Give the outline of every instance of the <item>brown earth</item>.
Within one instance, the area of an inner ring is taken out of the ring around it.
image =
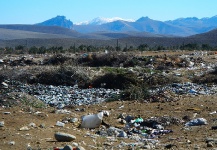
[[[217,111],[216,105],[217,95],[198,95],[200,96],[181,95],[178,101],[149,103],[143,103],[136,101],[116,101],[88,106],[77,106],[66,109],[72,112],[69,114],[55,114],[55,108],[49,107],[45,109],[41,109],[19,106],[7,108],[0,108],[0,122],[4,120],[5,126],[0,128],[0,150],[25,150],[29,144],[33,150],[51,150],[55,147],[63,147],[67,144],[77,143],[86,149],[113,149],[130,149],[130,147],[124,147],[120,148],[114,147],[123,142],[130,143],[134,143],[138,141],[122,138],[115,138],[118,140],[110,141],[107,137],[94,136],[99,127],[93,130],[78,128],[79,123],[74,124],[72,123],[68,123],[63,127],[59,127],[55,125],[57,121],[61,121],[67,118],[78,118],[89,113],[96,113],[101,110],[109,110],[111,115],[107,118],[104,118],[104,121],[112,126],[123,128],[124,125],[117,121],[117,117],[121,114],[129,115],[137,117],[139,114],[143,119],[147,119],[151,117],[159,117],[164,116],[175,117],[181,119],[185,116],[189,116],[190,119],[197,118],[205,118],[208,123],[207,125],[197,126],[186,129],[184,127],[184,122],[177,125],[173,124],[165,128],[173,130],[173,132],[168,134],[162,135],[157,138],[160,142],[155,148],[158,149],[164,149],[164,145],[171,144],[177,145],[172,149],[199,149],[203,150],[217,148],[217,143],[206,144],[206,138],[213,138],[217,140],[217,130],[211,130],[211,126],[217,126],[217,113],[209,114],[212,112]],[[71,134],[76,136],[76,140],[69,142],[57,142],[54,137],[54,133],[59,131]],[[27,126],[32,122],[36,124],[36,127],[27,127],[30,129],[26,131],[20,131],[20,128]],[[208,62],[216,62],[216,56],[212,55],[211,57],[203,58]],[[164,55],[165,51],[161,53],[150,52],[140,55]],[[166,52],[166,54],[176,55],[181,54],[184,52],[170,53]],[[85,111],[76,111],[76,108],[84,108]],[[16,143],[13,145],[9,144],[12,140]],[[6,112],[10,112],[10,114],[4,113]],[[42,113],[35,113],[40,112]]]
[[[51,108],[27,111],[19,107],[7,108],[0,108],[0,121],[5,121],[5,126],[0,128],[1,133],[0,136],[0,150],[21,150],[26,149],[28,143],[31,145],[33,149],[51,149],[54,147],[63,147],[67,144],[72,144],[72,142],[57,142],[54,137],[54,133],[58,131],[69,133],[77,137],[73,142],[79,143],[79,144],[86,149],[92,149],[90,145],[97,147],[100,149],[106,149],[106,144],[108,144],[108,139],[103,137],[94,138],[87,135],[87,133],[94,134],[98,129],[90,130],[77,128],[78,124],[67,123],[65,127],[59,127],[55,126],[56,122],[68,117],[76,117],[80,119],[81,116],[90,113],[97,113],[100,109],[109,110],[111,114],[109,117],[104,119],[106,123],[120,128],[124,126],[117,122],[117,118],[120,114],[125,113],[128,115],[136,116],[140,115],[144,119],[152,117],[168,116],[175,117],[182,119],[184,116],[188,116],[192,119],[195,114],[197,118],[204,118],[208,120],[208,125],[199,126],[193,127],[188,130],[184,129],[184,124],[172,125],[165,128],[172,129],[173,133],[166,134],[159,137],[160,145],[155,148],[162,149],[164,144],[175,144],[180,149],[193,149],[196,147],[200,147],[200,149],[209,149],[217,147],[215,143],[212,148],[207,147],[206,138],[217,138],[217,130],[211,130],[211,126],[217,125],[217,114],[209,114],[212,112],[216,111],[216,96],[186,96],[181,98],[181,100],[175,102],[159,103],[142,103],[134,101],[130,101],[126,102],[120,101],[105,103],[99,105],[85,106],[81,106],[67,109],[73,112],[70,114],[54,114],[54,108]],[[119,144],[123,141],[128,142],[137,142],[122,138],[117,138],[117,141],[110,143],[114,146]],[[19,131],[20,127],[27,126],[32,122],[37,126],[33,128],[29,127],[29,131]],[[85,108],[85,112],[75,111],[75,108]],[[15,141],[15,145],[10,145],[9,141]],[[36,111],[40,111],[42,113],[35,114]],[[4,114],[4,112],[10,112],[10,114]],[[44,124],[44,128],[39,127]],[[123,149],[127,149],[129,147],[123,147]],[[120,106],[125,106],[121,108]]]

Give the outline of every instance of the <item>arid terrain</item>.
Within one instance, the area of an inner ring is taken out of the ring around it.
[[[103,149],[108,149],[116,146],[123,141],[127,143],[136,142],[125,138],[117,138],[117,140],[110,142],[108,138],[103,137],[93,136],[98,129],[91,130],[85,129],[78,129],[77,124],[69,123],[64,127],[59,127],[55,126],[56,122],[68,117],[79,117],[88,113],[95,113],[102,109],[110,110],[111,114],[105,121],[111,125],[121,128],[124,126],[117,121],[118,115],[124,113],[135,116],[141,115],[142,118],[148,118],[156,116],[164,116],[164,115],[182,118],[186,115],[193,118],[194,114],[197,117],[207,119],[209,125],[198,126],[188,129],[184,129],[184,124],[172,125],[165,128],[173,129],[173,132],[159,137],[160,142],[159,146],[156,146],[156,149],[163,149],[164,145],[169,144],[175,144],[178,148],[176,149],[194,149],[198,146],[198,149],[212,149],[216,148],[216,143],[211,147],[207,146],[206,139],[209,138],[217,138],[216,130],[211,130],[211,126],[217,125],[216,121],[217,115],[216,113],[211,115],[210,113],[216,111],[216,96],[201,96],[193,97],[189,96],[181,99],[177,102],[161,103],[150,103],[128,102],[122,102],[120,101],[91,106],[83,106],[67,109],[73,112],[70,114],[58,114],[52,113],[54,108],[39,110],[42,113],[38,114],[34,112],[25,111],[18,107],[8,108],[1,108],[1,120],[4,120],[5,126],[0,128],[1,130],[1,142],[0,146],[2,150],[7,150],[14,149],[18,150],[25,149],[29,143],[33,149],[51,149],[54,147],[63,147],[67,144],[71,144],[74,142],[78,143],[86,149],[93,149],[89,145]],[[76,136],[76,140],[72,142],[57,142],[54,137],[54,133],[62,131]],[[32,122],[36,124],[36,127],[29,127],[29,131],[19,131],[20,127],[27,126]],[[75,111],[75,108],[85,108],[85,112],[81,112]],[[10,141],[15,141],[15,145],[10,145]],[[41,128],[40,124],[44,124],[45,127]],[[9,112],[12,114],[4,114],[4,112]],[[127,149],[130,147],[124,147],[120,149]],[[124,106],[123,109],[119,107]]]
[[[171,149],[184,150],[189,149],[212,150],[217,149],[217,130],[211,128],[217,125],[217,109],[216,105],[217,97],[216,93],[210,94],[194,94],[190,93],[178,94],[169,94],[169,100],[161,100],[160,94],[156,101],[143,100],[139,99],[131,100],[114,99],[110,101],[92,105],[72,105],[61,108],[69,111],[60,113],[57,108],[48,105],[41,107],[34,105],[28,101],[38,101],[34,96],[28,93],[24,102],[22,97],[16,96],[16,94],[24,94],[18,92],[13,93],[10,89],[11,83],[8,88],[1,88],[0,107],[0,122],[5,122],[0,129],[0,150],[25,150],[28,146],[35,150],[52,150],[56,147],[63,147],[66,145],[71,145],[75,147],[79,145],[86,149],[109,149],[130,149],[134,150],[139,149]],[[132,138],[116,137],[104,136],[97,134],[100,131],[105,131],[107,127],[102,125],[98,128],[92,129],[88,129],[78,128],[81,121],[81,116],[89,114],[95,114],[102,110],[108,110],[111,115],[103,118],[104,122],[113,127],[124,129],[126,124],[117,119],[121,114],[123,117],[130,116],[136,118],[139,116],[145,120],[154,117],[159,117],[176,118],[177,121],[171,122],[163,127],[172,131],[171,133],[161,134],[146,141]],[[16,63],[17,67],[9,66],[0,70],[1,74],[5,74],[3,81],[21,77],[24,82],[23,74],[26,75],[25,84],[30,84],[27,78],[31,78],[29,69],[35,75],[37,71],[36,67],[28,65],[22,66]],[[168,76],[175,75],[180,83],[193,81],[189,74],[199,74],[202,71],[206,72],[208,67],[187,70],[187,67],[177,67],[178,63],[174,63],[167,73]],[[161,58],[168,57],[166,61],[171,61],[169,56],[188,55],[192,53],[180,51],[178,52],[146,52],[137,54],[137,56],[153,56],[158,55],[159,57],[154,64],[160,66]],[[58,142],[54,137],[55,132],[62,132],[74,135],[76,139],[70,142]],[[216,65],[217,56],[213,52],[208,55],[200,55],[196,57],[202,58],[203,64],[207,64],[212,67]],[[185,123],[196,118],[203,118],[207,120],[207,124],[187,127],[186,128]],[[56,125],[57,121],[71,120],[69,118],[78,118],[79,121],[74,123],[66,122],[64,127],[60,127]],[[203,83],[208,80],[199,81],[200,75],[197,76],[199,84],[204,84],[215,87],[216,83]],[[40,70],[47,67],[40,66]],[[163,96],[168,97],[166,91]],[[207,76],[201,76],[201,79]],[[34,58],[38,61],[39,58]],[[4,71],[8,69],[10,71]],[[181,72],[182,76],[179,75]],[[34,81],[40,80],[35,79]]]

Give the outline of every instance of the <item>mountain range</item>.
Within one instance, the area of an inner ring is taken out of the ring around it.
[[[97,18],[87,22],[76,24],[69,20],[67,20],[65,16],[58,16],[45,21],[31,25],[23,24],[5,24],[0,25],[0,47],[12,46],[13,47],[17,45],[27,45],[28,47],[35,46],[57,46],[61,45],[64,47],[69,47],[75,44],[78,45],[82,44],[100,46],[116,46],[118,38],[119,40],[119,45],[123,47],[127,45],[130,46],[137,46],[145,43],[152,46],[160,45],[165,46],[174,46],[186,43],[208,44],[212,46],[217,46],[217,16],[199,19],[195,17],[189,18],[181,18],[174,20],[164,21],[164,22],[151,19],[147,17],[142,17],[137,20],[126,20],[119,18],[113,18],[109,19],[101,18]]]
[[[122,33],[131,32],[137,33],[146,32],[154,34],[170,36],[188,36],[202,33],[207,32],[216,28],[217,28],[217,16],[214,16],[209,18],[205,18],[199,19],[195,17],[184,18],[174,19],[176,20],[163,21],[165,22],[151,19],[148,17],[142,17],[135,21],[131,20],[126,20],[119,18],[96,18],[90,21],[78,24],[74,24],[69,20],[67,20],[65,16],[57,16],[41,23],[35,24],[37,25],[50,26],[60,26],[65,28],[72,29],[80,33],[106,33]]]

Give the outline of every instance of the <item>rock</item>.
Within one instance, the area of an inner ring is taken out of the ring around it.
[[[194,148],[194,150],[200,150],[200,148],[197,144]]]
[[[71,145],[67,145],[61,150],[73,150],[73,147]]]
[[[32,122],[27,126],[35,128],[36,126],[36,124]]]
[[[186,141],[188,142],[186,143],[191,144],[191,141],[189,140]]]
[[[54,136],[57,141],[64,142],[69,142],[74,140],[77,138],[73,135],[61,132],[56,132],[54,135]]]
[[[45,128],[45,124],[43,123],[38,126],[41,128]]]
[[[70,114],[72,112],[65,109],[58,109],[60,110],[56,110],[55,113],[58,114]]]
[[[71,123],[75,123],[78,122],[78,118],[71,118],[70,121]]]
[[[11,145],[15,145],[15,141],[11,141],[7,144]]]
[[[71,146],[78,147],[79,144],[74,142],[70,143],[73,145]]]
[[[26,131],[31,130],[26,126],[24,126],[20,128],[19,131]]]

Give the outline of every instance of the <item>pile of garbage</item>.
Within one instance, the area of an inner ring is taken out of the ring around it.
[[[8,82],[2,82],[2,87],[4,91],[8,91],[5,93],[15,92],[19,92],[28,94],[35,97],[45,103],[51,106],[61,109],[67,106],[89,105],[98,104],[105,102],[112,99],[119,100],[118,98],[121,98],[122,91],[118,89],[94,88],[80,89],[78,85],[70,86],[57,86],[49,85],[35,84],[33,85],[16,82],[6,83]],[[150,96],[144,99],[145,102],[166,102],[177,101],[180,99],[180,95],[191,95],[195,96],[200,95],[217,95],[217,85],[214,84],[209,86],[204,84],[199,84],[187,82],[188,83],[173,83],[165,86],[149,89]]]
[[[81,128],[92,129],[96,129],[94,134],[96,134],[103,137],[107,137],[107,139],[112,138],[127,138],[135,141],[136,142],[126,143],[120,143],[118,146],[112,146],[117,148],[132,147],[138,147],[146,149],[150,149],[158,147],[162,148],[162,144],[160,144],[160,138],[168,134],[173,133],[173,130],[169,128],[172,125],[182,125],[186,128],[188,128],[192,126],[197,126],[206,125],[208,124],[206,119],[202,118],[196,118],[187,122],[182,119],[181,119],[174,117],[166,116],[156,117],[152,117],[148,119],[144,119],[140,116],[135,117],[130,115],[128,115],[124,116],[124,114],[120,114],[117,119],[119,123],[123,126],[121,127],[117,127],[106,124],[107,125],[105,128],[105,122],[103,122],[103,119],[104,115],[108,116],[108,111],[102,111],[97,114],[82,116]],[[164,148],[172,147],[175,145],[164,145]],[[94,136],[89,133],[87,136]],[[110,146],[112,145],[107,145]]]
[[[26,93],[30,95],[34,96],[38,99],[51,106],[56,107],[60,109],[64,108],[65,106],[82,105],[89,105],[98,104],[104,102],[108,99],[112,98],[113,96],[118,95],[120,94],[120,90],[116,89],[95,88],[81,89],[76,85],[72,86],[58,86],[46,85],[38,84],[34,85],[26,84],[18,82],[13,82],[12,85],[7,85],[7,93],[13,92],[17,92]]]
[[[180,99],[179,95],[195,95],[193,96],[202,95],[216,95],[217,93],[217,85],[213,84],[213,85],[199,84],[188,82],[184,83],[175,83],[167,85],[162,87],[158,87],[154,89],[149,90],[151,96],[146,100],[149,102],[165,102],[176,101]]]

